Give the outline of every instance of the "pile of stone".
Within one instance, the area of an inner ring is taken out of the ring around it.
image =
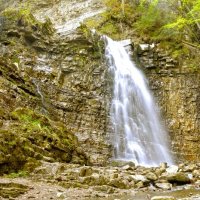
[[[114,167],[112,166],[103,167],[91,166],[69,165],[62,164],[58,164],[52,168],[53,163],[46,163],[45,166],[36,169],[33,173],[41,177],[48,176],[49,180],[59,182],[59,184],[63,186],[68,188],[75,187],[88,188],[88,186],[97,186],[102,188],[106,186],[108,193],[113,191],[113,189],[137,189],[153,187],[155,191],[157,189],[166,190],[170,190],[175,187],[180,185],[191,184],[198,189],[200,186],[200,163],[196,164],[181,164],[177,166],[169,166],[168,167],[166,163],[162,163],[159,167],[155,167],[147,168],[141,166],[137,166],[133,163],[128,163],[121,166]]]

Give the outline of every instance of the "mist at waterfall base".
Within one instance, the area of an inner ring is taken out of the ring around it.
[[[104,38],[106,43],[105,54],[108,61],[111,73],[113,76],[113,96],[110,113],[112,126],[114,130],[114,133],[111,139],[114,149],[114,159],[126,161],[131,161],[138,165],[147,166],[157,166],[164,161],[170,165],[173,164],[173,160],[170,154],[168,146],[168,135],[165,129],[161,124],[158,109],[157,109],[150,91],[147,87],[146,79],[142,73],[131,60],[124,47],[118,42],[114,41],[106,36]]]

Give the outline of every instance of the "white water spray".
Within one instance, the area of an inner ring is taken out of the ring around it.
[[[106,44],[106,56],[109,62],[110,68],[114,77],[113,94],[113,98],[111,106],[111,118],[115,133],[112,139],[115,153],[115,159],[131,161],[144,166],[156,166],[163,162],[167,162],[168,164],[172,164],[172,160],[168,148],[168,137],[164,128],[161,124],[157,110],[150,92],[147,87],[146,81],[144,76],[131,60],[124,47],[118,42],[116,42],[105,36]]]

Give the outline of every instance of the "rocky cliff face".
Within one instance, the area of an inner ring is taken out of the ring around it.
[[[70,156],[76,157],[75,162],[96,164],[101,165],[105,165],[111,156],[111,153],[108,139],[111,129],[109,126],[109,105],[111,93],[110,77],[108,77],[108,70],[104,59],[102,43],[96,39],[93,35],[88,32],[87,28],[76,29],[85,18],[92,16],[103,11],[103,6],[97,1],[60,1],[56,2],[50,1],[36,2],[30,5],[36,10],[33,13],[37,19],[44,20],[46,15],[52,17],[53,26],[49,19],[43,24],[30,15],[24,15],[24,12],[12,14],[10,10],[2,20],[0,41],[1,45],[1,58],[0,62],[1,72],[1,103],[1,121],[2,127],[7,126],[11,114],[17,107],[24,107],[34,109],[41,114],[46,115],[55,121],[62,121],[70,132],[77,136],[78,141],[74,143],[76,147],[81,146],[81,150],[76,148],[71,150]],[[195,160],[199,160],[200,150],[199,144],[200,116],[199,118],[200,106],[199,102],[200,94],[200,78],[199,73],[189,72],[184,69],[179,67],[177,62],[161,51],[156,48],[153,51],[148,48],[145,50],[141,49],[137,52],[139,57],[139,61],[149,78],[151,87],[158,101],[167,124],[172,140],[172,148],[178,159]],[[15,5],[11,0],[6,4]],[[57,30],[53,28],[57,26]]]
[[[24,10],[17,11],[11,9],[2,16],[3,22],[1,33],[1,51],[2,55],[1,60],[2,95],[2,108],[7,107],[7,110],[2,109],[2,116],[6,114],[8,117],[2,120],[2,127],[4,127],[12,111],[19,107],[25,107],[35,109],[42,114],[47,116],[56,121],[62,121],[70,132],[72,132],[78,139],[78,143],[81,147],[79,153],[84,152],[88,162],[94,164],[104,165],[110,156],[109,147],[106,138],[107,119],[108,111],[106,78],[107,68],[103,59],[102,44],[89,32],[84,32],[84,30],[75,30],[68,36],[65,31],[61,36],[56,33],[50,21],[48,20],[42,24],[38,21],[29,13],[24,14]]]
[[[108,113],[106,77],[107,68],[101,57],[101,51],[89,41],[80,34],[76,39],[71,40],[63,44],[63,49],[60,53],[58,71],[55,78],[56,82],[56,85],[52,86],[52,91],[48,90],[50,85],[43,84],[43,88],[42,90],[51,101],[51,106],[56,114],[57,119],[62,120],[66,125],[78,138],[84,150],[90,158],[91,163],[96,164],[105,164],[109,156],[106,137],[107,117]]]
[[[70,162],[86,164],[90,163],[88,156],[84,152],[78,141],[76,136],[70,132],[70,126],[67,127],[60,118],[58,104],[60,103],[57,99],[60,93],[65,94],[61,89],[60,80],[56,75],[61,73],[59,66],[60,62],[55,59],[51,59],[51,57],[58,55],[58,49],[53,47],[56,40],[52,35],[53,31],[51,23],[47,22],[43,24],[39,24],[32,15],[25,16],[13,10],[4,16],[5,20],[2,29],[0,38],[1,44],[0,69],[0,103],[1,107],[0,112],[0,174],[22,169],[31,171],[35,167],[41,164],[42,159],[51,162],[57,161],[64,162]],[[71,96],[75,102],[74,96],[70,92],[65,96]],[[62,50],[60,43],[58,47]],[[51,119],[48,118],[54,119],[54,123]],[[77,98],[80,99],[79,94]],[[58,103],[53,102],[57,100]]]
[[[158,99],[158,101],[162,108],[164,116],[167,121],[167,127],[168,127],[172,142],[172,148],[176,155],[178,160],[199,161],[200,157],[200,150],[199,146],[200,138],[199,136],[200,124],[199,112],[200,108],[199,104],[200,92],[200,75],[195,73],[181,73],[179,74],[175,74],[170,76],[165,74],[150,74],[151,81],[154,92]]]
[[[137,52],[140,61],[149,79],[149,83],[163,114],[172,141],[171,146],[177,160],[198,161],[200,160],[200,149],[199,145],[200,139],[199,133],[200,127],[200,103],[200,75],[197,71],[189,70],[186,65],[185,69],[181,64],[181,66],[164,51],[159,49],[158,47],[151,47],[150,45],[146,45],[147,49],[139,47],[139,49]]]

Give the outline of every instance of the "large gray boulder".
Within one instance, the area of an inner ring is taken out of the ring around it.
[[[191,177],[188,175],[190,174],[179,172],[175,173],[167,173],[165,178],[167,178],[165,179],[171,183],[184,184],[191,183]]]

